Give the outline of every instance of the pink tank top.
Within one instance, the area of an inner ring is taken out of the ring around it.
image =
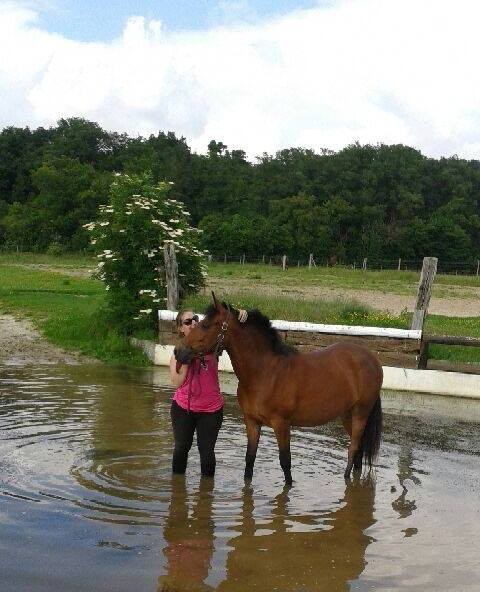
[[[220,391],[218,375],[218,363],[216,358],[212,355],[207,355],[205,358],[206,367],[203,367],[199,359],[194,359],[189,366],[186,378],[182,385],[175,391],[173,399],[179,406],[186,410],[194,412],[214,412],[223,407],[224,402],[223,397]]]

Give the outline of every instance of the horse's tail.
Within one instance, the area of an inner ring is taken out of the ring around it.
[[[380,444],[383,420],[380,395],[378,397],[368,417],[361,441],[361,451],[364,463],[370,468],[378,455]]]

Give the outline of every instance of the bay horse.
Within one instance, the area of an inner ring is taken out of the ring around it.
[[[273,428],[278,443],[280,463],[287,485],[292,485],[290,443],[290,431],[293,426],[319,426],[339,417],[350,438],[347,464],[344,474],[345,479],[349,478],[352,470],[361,471],[363,463],[370,468],[378,453],[382,426],[380,391],[383,377],[382,367],[374,354],[367,349],[353,343],[341,342],[319,350],[300,354],[285,343],[266,317],[257,310],[249,311],[247,321],[241,324],[237,319],[237,312],[225,303],[220,304],[212,291],[213,305],[208,308],[204,319],[196,325],[185,339],[183,347],[176,353],[178,362],[187,363],[194,358],[225,349],[229,355],[238,381],[237,398],[244,415],[248,442],[245,460],[245,480],[251,481],[262,425]]]

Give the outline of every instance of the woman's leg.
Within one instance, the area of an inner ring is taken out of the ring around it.
[[[174,449],[172,463],[172,473],[185,474],[188,458],[188,454],[192,445],[195,428],[195,419],[194,414],[190,413],[183,409],[173,400],[171,410],[171,416],[174,438]]]
[[[213,413],[201,413],[197,414],[197,445],[199,450],[201,463],[201,470],[202,476],[206,476],[213,477],[215,472],[216,460],[214,450],[217,438],[223,419],[223,408]]]

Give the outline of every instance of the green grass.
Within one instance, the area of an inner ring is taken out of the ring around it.
[[[289,297],[260,295],[256,294],[247,295],[243,294],[229,293],[228,302],[237,308],[253,309],[257,308],[272,319],[280,319],[294,321],[301,321],[331,324],[344,324],[362,326],[366,325],[371,326],[385,327],[408,328],[411,315],[407,313],[397,316],[372,310],[354,300],[314,301]],[[195,296],[191,296],[186,299],[183,306],[202,311],[212,302],[209,294],[200,294]]]
[[[433,315],[428,315],[425,325],[424,330],[427,334],[444,335],[449,335],[473,337],[480,337],[480,317],[449,317]],[[480,363],[480,348],[476,347],[450,346],[433,344],[429,346],[429,358],[440,360],[447,360],[453,362]]]
[[[75,254],[64,254],[60,256],[41,253],[21,252],[4,252],[0,251],[0,265],[4,264],[9,265],[35,265],[48,266],[69,269],[91,269],[96,263],[94,256]]]
[[[127,338],[108,326],[102,309],[104,305],[104,288],[101,282],[90,278],[69,277],[55,272],[26,268],[13,264],[11,258],[6,265],[5,257],[0,263],[0,312],[29,317],[51,343],[72,351],[76,351],[109,363],[139,365],[144,365],[149,362],[141,353],[130,345]]]

